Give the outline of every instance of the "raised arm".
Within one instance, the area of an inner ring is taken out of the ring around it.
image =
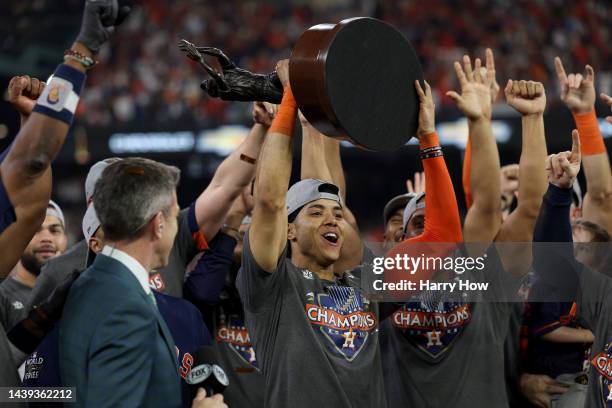
[[[277,72],[284,88],[283,98],[277,114],[270,128],[260,156],[257,172],[254,196],[254,206],[251,226],[248,233],[250,248],[256,262],[263,269],[269,272],[273,272],[287,243],[287,221],[286,198],[291,174],[292,158],[292,140],[294,123],[297,115],[297,106],[289,85],[288,60],[282,60],[277,65]]]
[[[0,278],[5,276],[16,263],[30,240],[44,219],[45,211],[51,192],[51,163],[59,152],[71,125],[85,79],[85,72],[93,61],[92,57],[109,37],[114,25],[118,25],[128,14],[129,8],[119,8],[116,0],[104,0],[98,1],[88,0],[85,4],[81,30],[69,54],[65,56],[64,63],[58,66],[50,82],[43,88],[38,80],[38,91],[42,92],[36,104],[23,100],[26,113],[32,112],[23,125],[6,155],[0,164],[0,179],[6,194],[0,194],[2,205],[0,240],[3,255],[0,259]],[[10,92],[12,100],[35,92],[32,88],[37,86],[36,81],[19,79],[13,83]],[[115,8],[115,19],[110,21],[105,16],[112,15],[111,8]]]
[[[459,213],[453,186],[442,152],[437,134],[435,130],[435,108],[429,84],[425,81],[425,91],[416,80],[415,84],[420,100],[419,125],[417,135],[419,139],[420,153],[425,175],[425,220],[424,231],[421,235],[405,240],[395,248],[401,253],[403,244],[419,242],[433,242],[454,243],[463,241]]]
[[[579,268],[574,258],[574,251],[572,243],[572,230],[569,211],[572,200],[572,186],[580,169],[581,157],[581,143],[578,132],[574,130],[572,134],[572,151],[550,155],[546,161],[546,171],[548,175],[548,189],[543,197],[543,201],[534,231],[533,262],[533,268],[543,283],[555,288],[558,292],[556,300],[575,301],[579,285],[577,272]]]
[[[207,240],[212,240],[221,227],[229,209],[234,201],[251,182],[255,174],[256,166],[265,137],[274,115],[273,108],[260,102],[256,102],[253,109],[253,116],[255,123],[245,141],[229,156],[223,161],[216,171],[211,182],[197,199],[195,208],[197,221],[201,231]]]
[[[251,211],[247,207],[243,192],[233,203],[225,220],[225,226],[210,243],[210,252],[202,255],[191,272],[188,273],[184,286],[184,297],[198,306],[205,316],[206,309],[217,304],[219,299],[219,295],[225,284],[227,275],[234,262],[234,250],[240,237],[239,229],[243,219]]]
[[[340,154],[340,148],[339,141],[322,134],[308,122],[300,112],[300,121],[302,128],[302,146],[301,179],[314,178],[330,182],[339,187],[340,194],[344,200],[346,196],[346,184]],[[344,229],[345,235],[340,258],[334,264],[334,271],[338,274],[355,267],[361,263],[363,252],[363,246],[356,220],[349,208],[345,205],[343,209],[344,217],[343,221],[349,225]]]
[[[600,225],[608,231],[612,231],[612,174],[609,160],[605,145],[600,131],[595,112],[595,104],[596,94],[594,84],[594,69],[589,65],[585,65],[586,74],[567,74],[559,57],[556,57],[554,62],[561,89],[561,98],[571,111],[581,138],[583,165],[587,183],[587,192],[584,199],[582,215],[584,219]]]
[[[471,163],[469,171],[470,198],[472,202],[465,219],[463,235],[465,242],[491,243],[498,232],[501,224],[500,203],[501,192],[499,175],[500,171],[500,162],[495,139],[492,132],[491,119],[492,86],[495,75],[492,51],[487,49],[487,70],[486,75],[482,75],[481,59],[476,58],[473,72],[470,59],[466,54],[463,58],[464,68],[456,61],[455,68],[461,87],[461,96],[454,92],[449,93],[460,109],[468,119],[471,151],[465,153],[472,155],[466,160]]]
[[[505,89],[507,103],[522,115],[522,150],[519,165],[519,197],[517,209],[509,215],[503,223],[495,241],[523,243],[531,242],[543,195],[546,190],[546,174],[542,165],[547,155],[544,128],[543,115],[546,104],[546,98],[544,88],[541,83],[530,81],[517,81],[509,80]],[[511,248],[506,245],[500,255],[504,268],[513,275],[520,276],[526,274],[531,264],[531,250],[529,245],[516,245]]]

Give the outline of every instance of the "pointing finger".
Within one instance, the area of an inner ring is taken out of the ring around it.
[[[571,157],[572,161],[580,161],[581,155],[581,143],[578,130],[574,129],[572,132],[572,144]]]
[[[586,80],[589,81],[593,82],[594,80],[594,71],[591,65],[586,65],[585,70],[586,68]]]
[[[564,84],[566,83],[568,79],[561,60],[557,55],[554,60],[555,70],[559,79],[560,83]]]

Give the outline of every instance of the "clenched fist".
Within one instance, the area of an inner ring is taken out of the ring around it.
[[[505,89],[505,94],[508,105],[512,107],[524,116],[529,115],[542,115],[546,106],[546,97],[543,84],[539,82],[520,80],[522,81],[509,80]]]
[[[45,88],[46,84],[38,79],[26,75],[13,77],[10,81],[8,88],[8,99],[11,104],[13,104],[21,116],[22,120],[22,125],[30,116],[38,98]]]

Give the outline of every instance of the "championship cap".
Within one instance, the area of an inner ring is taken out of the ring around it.
[[[60,223],[65,230],[65,220],[64,215],[59,205],[52,200],[50,200],[47,208],[46,215],[53,216],[54,216],[59,219]]]
[[[121,158],[109,158],[96,162],[90,169],[87,175],[85,183],[85,187],[86,201],[88,204],[92,201],[94,193],[96,183],[101,176],[103,171],[107,167],[111,164],[116,162],[122,160]]]
[[[82,228],[85,239],[88,244],[92,236],[93,236],[100,226],[100,222],[95,211],[94,205],[90,204],[88,207],[86,212],[83,218],[82,224]]]
[[[417,194],[409,201],[404,210],[403,217],[403,224],[405,229],[415,212],[419,209],[425,208],[425,201],[421,199],[423,199],[425,195],[425,191]]]
[[[286,199],[287,211],[290,221],[302,207],[311,202],[321,199],[327,199],[335,201],[342,207],[343,203],[339,193],[339,189],[336,185],[317,179],[305,179],[294,184],[288,191]]]
[[[393,214],[399,209],[404,209],[409,201],[414,197],[415,197],[416,193],[406,193],[404,194],[398,195],[392,198],[385,206],[383,212],[383,217],[384,225],[386,225]]]

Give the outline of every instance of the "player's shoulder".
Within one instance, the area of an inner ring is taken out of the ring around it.
[[[56,257],[49,259],[43,266],[41,273],[42,274],[49,271],[63,270],[64,271],[68,270],[70,272],[76,269],[81,270],[85,267],[88,250],[87,244],[85,240],[81,240],[70,248],[64,253]]]

